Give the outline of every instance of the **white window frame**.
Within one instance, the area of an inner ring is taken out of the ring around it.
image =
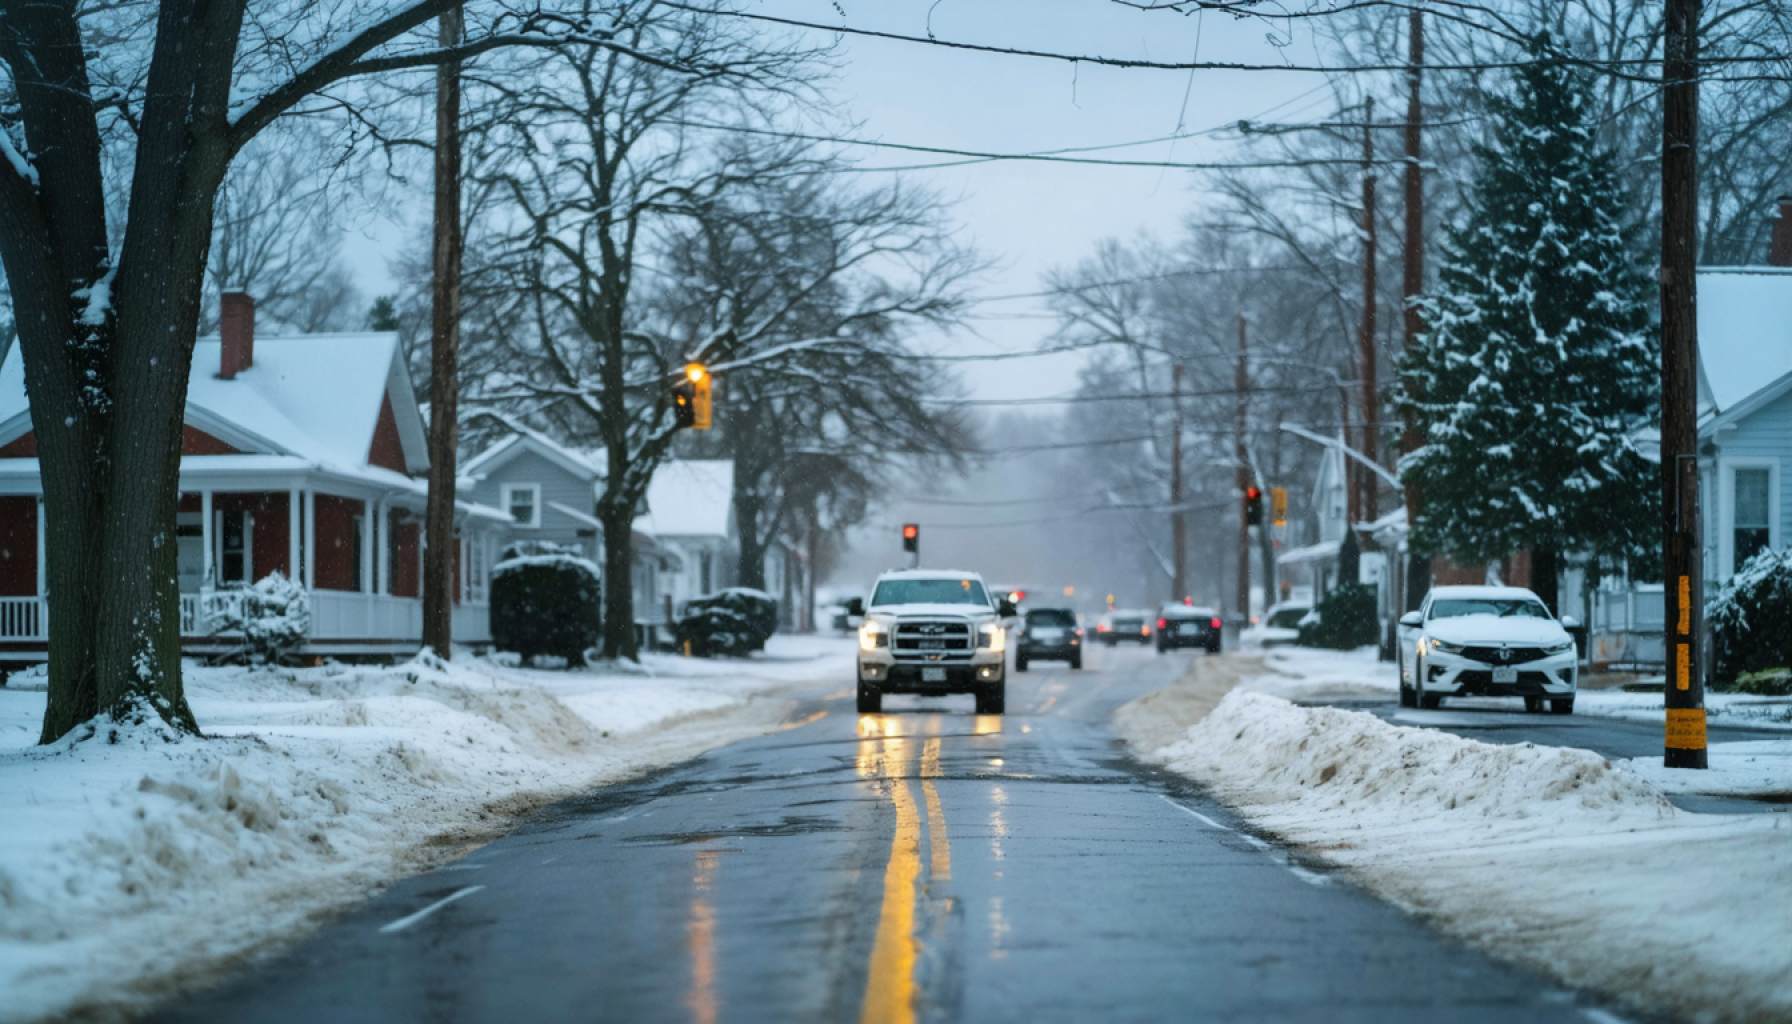
[[[513,524],[519,528],[539,529],[541,525],[542,511],[540,483],[505,483],[500,486],[500,505],[507,515],[512,516]],[[513,494],[527,491],[531,496],[531,519],[526,522],[514,520],[511,502]]]
[[[1780,459],[1772,457],[1737,457],[1720,457],[1718,461],[1718,552],[1720,580],[1727,580],[1735,574],[1735,474],[1737,470],[1764,469],[1768,471],[1768,546],[1776,551],[1782,547],[1780,499]]]

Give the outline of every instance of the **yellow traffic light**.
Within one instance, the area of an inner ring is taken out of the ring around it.
[[[1277,526],[1284,526],[1287,520],[1288,496],[1286,487],[1275,486],[1271,488],[1271,516],[1273,524]]]
[[[713,377],[703,363],[691,362],[685,366],[684,371],[691,388],[692,429],[701,430],[711,429],[713,422],[712,389]]]

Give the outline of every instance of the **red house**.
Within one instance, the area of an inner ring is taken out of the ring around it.
[[[255,337],[253,300],[243,293],[223,296],[221,337],[200,338],[193,358],[186,408],[177,528],[182,631],[187,647],[197,653],[234,646],[217,621],[244,586],[277,571],[300,581],[310,590],[312,627],[305,654],[404,654],[418,649],[421,635],[420,584],[427,462],[425,425],[394,332]],[[46,642],[42,493],[20,353],[14,345],[0,365],[0,662],[42,661]],[[511,519],[502,511],[463,500],[457,513],[455,640],[476,644],[489,641],[488,576],[498,547],[510,533]]]

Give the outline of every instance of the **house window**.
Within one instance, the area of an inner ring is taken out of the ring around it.
[[[238,512],[216,512],[219,538],[218,567],[217,573],[219,583],[243,583],[252,582],[251,548],[252,528],[252,514],[246,510]]]
[[[1754,555],[1771,545],[1771,470],[1763,468],[1737,468],[1733,470],[1732,565],[1738,570]]]
[[[501,488],[501,501],[504,508],[508,511],[516,525],[529,528],[538,528],[540,524],[540,484],[503,484]]]

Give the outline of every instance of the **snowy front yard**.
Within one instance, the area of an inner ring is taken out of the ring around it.
[[[538,804],[779,726],[797,698],[829,692],[850,676],[849,640],[778,637],[762,659],[710,662],[649,655],[640,671],[533,672],[474,659],[379,668],[334,665],[297,671],[187,667],[188,694],[208,739],[175,738],[152,726],[72,734],[51,747],[35,747],[46,695],[21,678],[0,691],[0,960],[0,1020],[24,1020],[86,1008],[135,1004],[195,968],[224,964],[403,874],[429,867],[503,829],[515,814]]]
[[[1392,725],[1364,712],[1297,706],[1287,700],[1374,686],[1392,672],[1365,657],[1304,651],[1196,665],[1188,680],[1122,709],[1116,721],[1142,755],[1209,787],[1256,826],[1345,869],[1362,884],[1489,950],[1654,1011],[1736,1021],[1792,1017],[1792,814],[1712,815],[1678,811],[1663,797],[1663,786],[1692,786],[1691,772],[1667,773],[1649,759],[1615,764],[1590,751],[1523,744],[1494,746],[1440,731]],[[1792,790],[1792,742],[1718,745],[1710,772],[1695,783],[1749,791]],[[1180,715],[1172,735],[1153,720]]]

